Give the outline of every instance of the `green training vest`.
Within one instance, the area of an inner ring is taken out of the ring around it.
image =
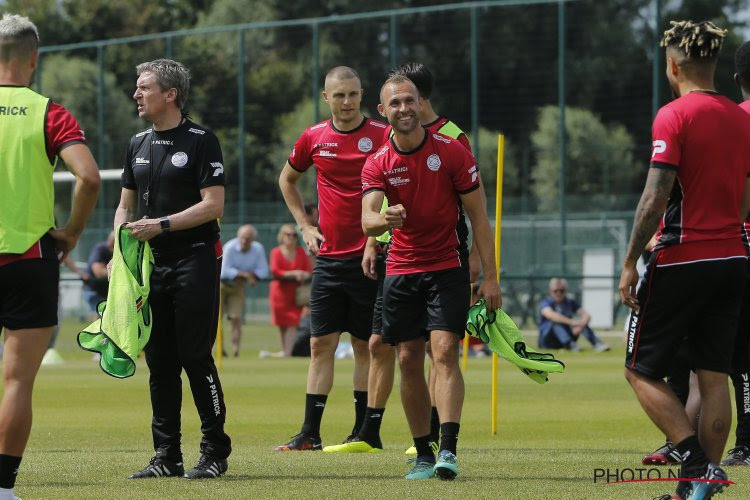
[[[47,157],[45,135],[45,118],[49,99],[26,87],[0,86],[0,180],[0,253],[23,254],[49,230],[54,227],[54,193],[52,175],[54,166]]]
[[[135,372],[135,360],[149,341],[152,325],[151,309],[148,300],[150,289],[150,279],[154,264],[154,259],[148,242],[141,242],[129,236],[130,230],[121,226],[116,229],[115,242],[107,299],[99,303],[97,308],[101,317],[78,334],[78,343],[84,349],[101,354],[100,367],[106,373],[117,378],[131,377]]]

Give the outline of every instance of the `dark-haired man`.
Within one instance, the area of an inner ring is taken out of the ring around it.
[[[367,383],[370,359],[368,348],[377,283],[365,276],[364,271],[376,260],[375,248],[366,248],[366,239],[361,230],[360,175],[365,159],[384,142],[386,125],[362,115],[360,109],[363,90],[359,77],[354,69],[339,65],[326,74],[323,96],[331,111],[332,118],[309,127],[296,142],[280,176],[279,184],[287,206],[299,227],[308,250],[317,257],[312,276],[310,299],[311,331],[311,357],[306,390],[305,416],[301,431],[288,442],[277,447],[275,451],[321,450],[320,426],[328,395],[333,385],[334,355],[342,332],[350,332],[355,359],[354,380],[355,424],[347,441],[358,434],[367,404]],[[316,168],[319,217],[319,227],[314,226],[305,215],[304,203],[296,183],[313,164]]]
[[[750,328],[750,278],[746,284],[744,292],[734,351],[731,379],[734,386],[737,421],[735,436],[735,444],[721,465],[730,466],[750,466]],[[734,79],[741,92],[743,101],[739,106],[750,115],[750,42],[745,42],[737,50],[735,54],[735,70]],[[750,244],[750,221],[745,220],[745,241]]]
[[[57,321],[59,274],[59,262],[74,248],[95,205],[100,183],[98,169],[76,120],[65,108],[28,88],[37,67],[39,38],[36,26],[26,17],[5,13],[0,20],[0,318],[0,330],[5,334],[3,360],[3,394],[0,406],[0,499],[14,500],[13,488],[32,425],[32,394],[35,378]],[[70,217],[65,227],[55,229],[54,213],[54,192],[52,174],[57,156],[77,178]]]
[[[491,231],[480,193],[476,163],[470,152],[458,142],[443,135],[429,133],[420,125],[418,117],[422,101],[414,84],[404,76],[394,75],[381,88],[379,112],[389,120],[394,132],[390,140],[368,159],[362,172],[362,227],[367,235],[376,236],[389,229],[393,230],[383,290],[383,342],[397,346],[401,373],[401,391],[402,401],[417,453],[415,465],[405,477],[409,479],[427,479],[436,475],[442,479],[452,480],[458,473],[456,450],[464,391],[463,379],[458,364],[458,343],[463,336],[469,303],[469,279],[467,266],[462,265],[459,236],[456,230],[460,201],[465,208],[475,229],[485,275],[478,294],[486,298],[488,310],[500,306],[500,292],[495,270]],[[429,422],[430,400],[424,377],[425,333],[430,338],[435,359],[437,405],[441,420],[441,442],[437,462],[430,444]],[[391,204],[384,214],[380,212],[385,195]]]
[[[152,333],[144,352],[150,372],[150,391],[153,415],[152,432],[155,455],[146,467],[131,475],[130,479],[175,476],[183,476],[188,479],[216,478],[226,472],[232,443],[224,430],[226,411],[221,383],[211,352],[215,340],[218,321],[222,252],[217,219],[222,215],[224,206],[224,172],[222,152],[216,136],[209,130],[191,121],[183,111],[188,95],[191,74],[182,63],[166,59],[159,59],[136,66],[138,77],[134,94],[139,116],[151,123],[152,127],[133,136],[128,145],[122,178],[121,199],[114,218],[115,228],[127,221],[133,237],[150,243],[155,258],[149,300],[153,316]],[[181,447],[181,416],[182,388],[181,373],[183,369],[188,377],[192,394],[201,422],[200,458],[192,469],[184,471]]]
[[[634,310],[628,330],[625,376],[649,417],[675,445],[682,457],[680,477],[719,480],[714,482],[681,482],[675,495],[707,498],[725,487],[726,473],[718,467],[731,424],[731,408],[727,381],[745,277],[746,255],[739,229],[750,207],[749,193],[750,153],[750,117],[732,102],[716,93],[713,81],[718,55],[725,32],[709,22],[674,21],[660,42],[666,47],[667,78],[677,99],[660,109],[653,123],[653,152],[647,182],[638,206],[619,285],[622,301]],[[685,335],[703,398],[697,435],[680,401],[663,380]],[[646,274],[636,296],[636,261],[658,226],[660,231]],[[693,284],[701,283],[700,293],[696,293]]]

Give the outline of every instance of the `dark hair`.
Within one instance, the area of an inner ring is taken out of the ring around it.
[[[424,99],[429,99],[433,90],[434,82],[434,77],[428,68],[423,64],[415,62],[409,62],[402,65],[390,72],[389,77],[399,75],[404,76],[413,82],[419,92],[420,96]]]
[[[749,41],[742,44],[735,53],[735,71],[738,75],[743,85],[750,88],[750,41]]]
[[[719,28],[710,21],[695,22],[688,20],[683,21],[670,21],[672,27],[664,32],[660,46],[681,50],[688,60],[712,62],[717,58],[727,31]]]

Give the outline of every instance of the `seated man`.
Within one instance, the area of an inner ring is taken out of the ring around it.
[[[564,348],[574,351],[579,351],[580,349],[576,341],[581,333],[591,342],[597,352],[606,351],[610,348],[599,339],[588,325],[591,318],[589,313],[582,308],[576,301],[567,297],[567,283],[565,279],[559,278],[552,278],[549,283],[549,296],[543,300],[540,305],[539,348]]]

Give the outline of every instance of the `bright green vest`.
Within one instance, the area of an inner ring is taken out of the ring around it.
[[[52,175],[54,167],[47,156],[45,140],[45,118],[49,99],[26,87],[0,86],[0,253],[23,254],[50,229],[54,227],[54,193]]]

